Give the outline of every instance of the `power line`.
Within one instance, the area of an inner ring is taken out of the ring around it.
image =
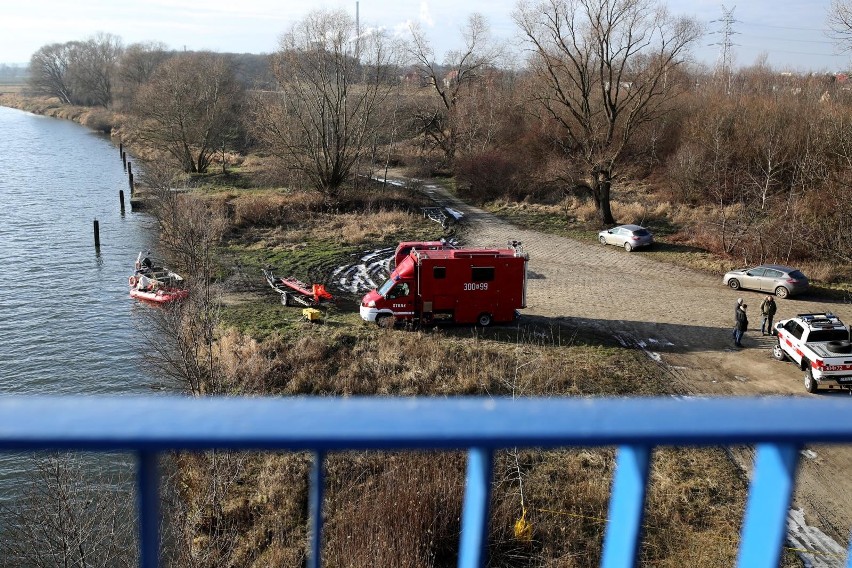
[[[780,26],[747,21],[737,20],[737,22],[745,25],[769,28],[792,30],[803,31],[811,31],[823,33],[827,33],[831,30],[824,28],[809,28],[805,27],[785,26]]]
[[[802,55],[825,57],[848,57],[844,54],[817,53],[811,52],[806,52],[785,50],[770,48],[765,45],[759,45],[755,46],[747,44],[740,46],[752,50],[765,51],[768,53],[780,53]]]
[[[815,40],[797,39],[787,38],[758,36],[750,35],[749,38],[753,39],[757,39],[777,41],[791,42],[806,43],[814,43],[821,44],[832,45],[836,42],[825,40]]]

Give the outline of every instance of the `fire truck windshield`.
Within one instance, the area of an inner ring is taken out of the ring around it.
[[[389,279],[379,287],[377,291],[382,297],[386,297],[388,293],[395,283],[393,279]]]

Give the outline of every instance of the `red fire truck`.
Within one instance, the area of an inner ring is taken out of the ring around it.
[[[494,322],[509,322],[516,318],[518,309],[526,307],[526,280],[528,256],[524,253],[520,242],[511,241],[507,249],[442,248],[434,250],[413,248],[397,266],[383,285],[365,295],[361,302],[360,315],[366,321],[373,321],[382,326],[392,326],[398,321],[411,321],[424,324],[445,323],[477,324],[487,326]]]

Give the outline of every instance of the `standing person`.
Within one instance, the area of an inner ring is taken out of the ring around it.
[[[735,309],[734,316],[735,324],[732,330],[732,339],[737,343],[737,328],[736,323],[738,315],[740,309],[743,304],[744,300],[743,298],[738,298],[735,305]]]
[[[772,328],[774,316],[777,310],[777,306],[772,295],[768,295],[763,301],[760,306],[762,317],[761,331],[763,335],[772,335]]]
[[[736,347],[743,347],[742,340],[744,334],[748,327],[748,319],[746,310],[748,306],[744,303],[737,309],[736,316],[736,324],[734,335],[734,342]]]

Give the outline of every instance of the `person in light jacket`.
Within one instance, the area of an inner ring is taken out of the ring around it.
[[[736,347],[743,347],[742,343],[742,339],[746,330],[748,329],[747,306],[744,302],[738,309],[736,313],[736,320],[734,334],[734,343]]]

